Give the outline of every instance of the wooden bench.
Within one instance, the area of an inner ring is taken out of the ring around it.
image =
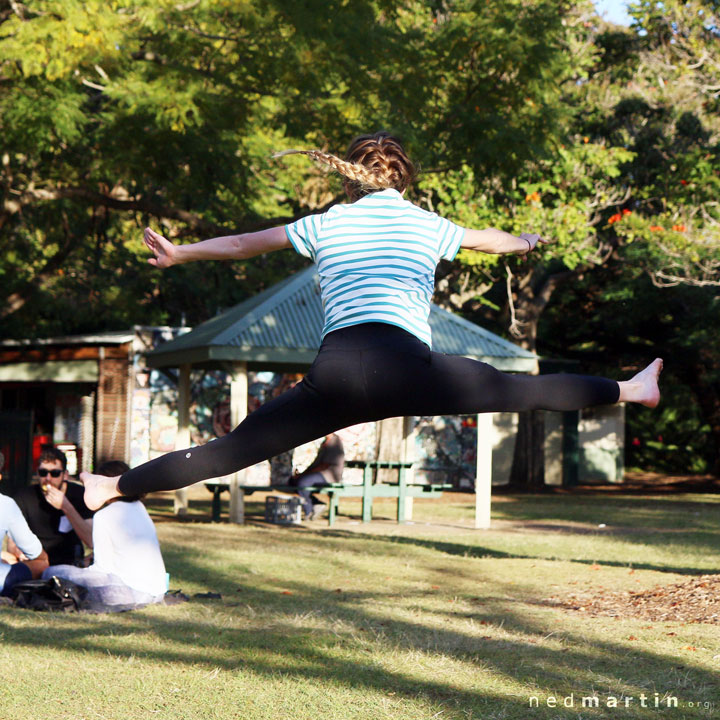
[[[326,493],[329,499],[328,518],[329,527],[333,525],[337,516],[340,497],[362,497],[362,522],[370,522],[372,518],[373,499],[379,497],[397,497],[397,523],[406,522],[406,498],[411,497],[440,497],[443,491],[453,487],[448,484],[422,484],[406,483],[406,472],[413,464],[408,462],[367,460],[369,461],[346,461],[346,467],[363,469],[363,484],[334,483],[324,486],[303,488],[313,493]],[[221,516],[221,493],[230,489],[227,481],[211,479],[203,482],[213,494],[212,509],[212,521],[219,521]],[[297,494],[297,486],[283,485],[251,486],[247,485],[239,486],[238,490],[244,494],[249,495],[255,492],[282,492],[290,494]],[[372,477],[375,469],[394,469],[398,471],[398,483],[383,483],[373,484]]]

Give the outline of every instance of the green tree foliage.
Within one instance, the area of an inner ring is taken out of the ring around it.
[[[624,167],[623,180],[630,192],[624,207],[634,210],[631,217],[625,217],[612,228],[626,247],[626,259],[642,266],[659,286],[683,284],[720,285],[720,205],[717,200],[720,187],[720,20],[717,3],[694,0],[687,2],[635,2],[630,9],[636,24],[628,31],[608,29],[598,35],[598,45],[603,49],[605,61],[597,66],[593,81],[596,110],[587,117],[586,133],[632,149],[635,158]],[[621,219],[615,214],[608,218],[610,224]]]
[[[667,286],[694,286],[698,307],[714,308],[719,273],[720,93],[717,2],[696,0],[633,3],[634,24],[630,29],[602,24],[589,0],[572,4],[561,0],[352,0],[134,0],[122,3],[93,0],[0,0],[0,277],[7,297],[0,310],[3,336],[45,335],[128,327],[136,323],[197,323],[276,281],[305,262],[288,251],[242,263],[186,265],[160,276],[147,262],[141,242],[142,226],[150,223],[179,242],[282,223],[339,199],[340,182],[303,158],[271,161],[272,152],[292,147],[321,147],[339,153],[354,135],[384,127],[399,133],[424,172],[413,199],[466,225],[539,232],[554,242],[526,259],[462,254],[458,264],[440,270],[440,301],[476,321],[509,329],[512,338],[530,348],[554,347],[541,333],[543,315],[562,286],[610,274],[630,297],[643,276],[655,283],[642,290],[658,308]],[[697,397],[704,426],[717,427],[708,383],[716,382],[717,361],[705,358]],[[702,344],[707,330],[697,315],[684,334]]]
[[[563,96],[569,113],[564,124],[556,127],[557,144],[552,152],[525,164],[510,184],[462,171],[426,182],[442,209],[470,224],[490,224],[512,231],[532,228],[554,242],[528,261],[461,256],[462,266],[452,268],[441,283],[445,302],[488,322],[487,307],[502,307],[511,334],[526,347],[536,349],[538,322],[558,285],[598,268],[617,256],[644,269],[658,286],[689,284],[713,287],[720,283],[720,205],[717,200],[720,171],[718,95],[720,90],[717,8],[714,3],[688,2],[636,3],[636,26],[629,29],[605,25],[584,6],[566,19],[575,72],[564,77]]]
[[[629,460],[638,459],[640,453],[654,452],[658,469],[720,471],[720,354],[716,338],[720,281],[720,86],[720,19],[718,3],[693,0],[685,2],[635,2],[630,6],[635,23],[630,30],[609,27],[600,31],[595,42],[603,52],[588,82],[588,110],[579,129],[593,139],[627,147],[634,157],[623,166],[619,181],[627,190],[627,198],[610,211],[601,229],[617,247],[610,261],[622,264],[608,279],[607,296],[624,299],[626,312],[599,302],[595,312],[619,339],[628,338],[628,349],[640,361],[643,355],[663,355],[667,362],[667,400],[655,428],[665,444],[648,438],[647,418],[635,411],[629,412],[629,433],[641,443],[629,445]],[[644,283],[639,270],[653,282],[651,288]],[[592,337],[609,337],[606,332]]]
[[[556,76],[556,100],[564,109],[556,118],[551,146],[522,164],[512,178],[485,173],[468,165],[436,178],[424,178],[421,188],[440,210],[472,226],[494,226],[514,233],[531,229],[553,242],[528,258],[494,258],[462,253],[459,264],[447,269],[439,282],[442,301],[452,308],[469,314],[479,321],[492,323],[498,309],[502,310],[503,323],[515,340],[529,349],[537,349],[538,322],[559,284],[601,265],[611,256],[617,245],[617,236],[603,231],[607,217],[613,208],[627,199],[628,190],[620,181],[623,169],[634,157],[632,151],[622,144],[614,144],[606,138],[590,138],[584,130],[585,98],[593,69],[599,61],[600,51],[595,42],[594,10],[590,4],[577,3],[563,16],[564,42],[569,63]]]
[[[623,148],[588,143],[587,138],[577,137],[568,140],[569,145],[559,146],[553,156],[528,165],[512,182],[501,188],[477,182],[470,168],[449,177],[424,179],[421,187],[435,197],[438,209],[470,226],[495,226],[516,234],[531,229],[552,242],[530,257],[489,256],[462,251],[458,262],[438,284],[447,304],[468,312],[479,312],[485,323],[492,320],[483,309],[491,307],[493,314],[502,306],[504,322],[513,338],[530,349],[536,350],[538,322],[558,284],[605,262],[613,250],[613,245],[596,228],[603,219],[603,210],[620,200],[625,191],[616,187],[621,165],[633,156]],[[478,191],[478,185],[485,185],[484,191]]]
[[[541,346],[544,354],[578,361],[584,371],[618,378],[625,377],[650,357],[661,355],[666,363],[662,378],[663,400],[657,410],[651,412],[630,404],[626,411],[626,461],[629,466],[674,473],[707,472],[720,473],[720,342],[717,331],[720,324],[720,295],[705,288],[685,284],[659,290],[641,268],[615,259],[597,272],[587,274],[560,288],[553,303],[541,321]]]
[[[138,0],[128,3],[70,0],[40,0],[34,3],[0,2],[2,165],[0,183],[3,199],[0,273],[9,299],[2,310],[7,333],[73,331],[148,322],[178,322],[183,313],[193,324],[267,285],[298,266],[300,260],[285,254],[231,267],[184,267],[162,279],[142,263],[141,228],[151,221],[173,238],[189,240],[286,221],[334,200],[340,188],[320,171],[300,162],[270,163],[272,151],[294,146],[321,146],[340,152],[354,134],[388,126],[401,132],[424,167],[450,167],[464,163],[481,173],[509,174],[546,144],[563,109],[557,98],[557,77],[568,73],[563,3],[513,0],[396,3],[383,0],[224,1]]]

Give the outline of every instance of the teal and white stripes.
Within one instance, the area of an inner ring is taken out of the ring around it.
[[[440,259],[452,260],[459,249],[465,230],[434,213],[424,210],[403,199],[399,191],[388,189],[367,196],[352,204],[335,206],[322,215],[312,215],[286,226],[286,235],[298,253],[313,260],[317,264],[325,314],[323,335],[343,327],[368,322],[383,322],[399,326],[431,346],[431,336],[428,319],[434,286],[434,272]]]

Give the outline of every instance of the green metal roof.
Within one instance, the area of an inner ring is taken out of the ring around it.
[[[252,368],[300,368],[311,364],[319,347],[323,323],[323,312],[316,268],[311,266],[165,344],[147,354],[148,364],[153,367],[177,367],[185,363],[198,367],[220,367],[226,362],[244,361]],[[440,352],[462,355],[485,361],[502,370],[530,373],[537,365],[536,355],[433,304],[429,319],[433,336],[433,348]]]

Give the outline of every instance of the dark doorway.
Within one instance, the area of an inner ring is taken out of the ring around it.
[[[5,463],[2,469],[2,481],[0,481],[0,492],[12,496],[21,488],[29,483],[32,472],[32,456],[33,428],[34,420],[32,411],[16,410],[18,411],[0,411],[0,449],[5,459]]]

